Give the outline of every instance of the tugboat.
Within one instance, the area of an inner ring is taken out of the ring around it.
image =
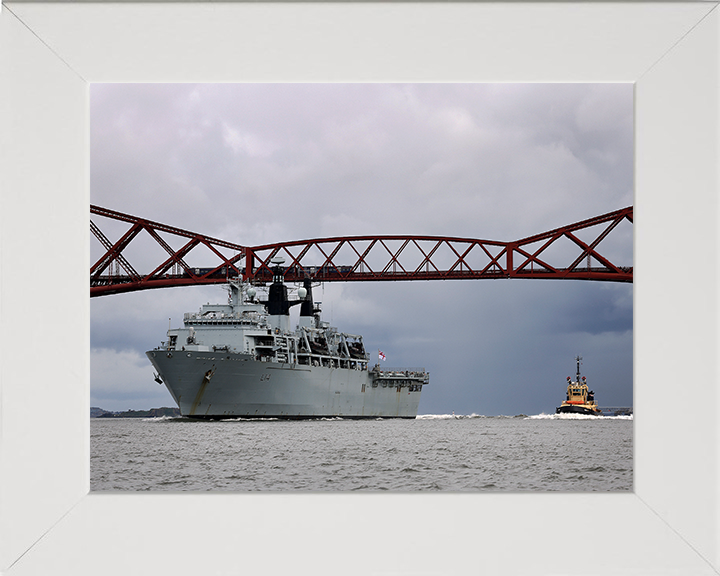
[[[580,377],[580,368],[581,356],[576,356],[577,367],[576,380],[572,381],[568,375],[567,380],[567,393],[566,400],[556,410],[556,414],[567,413],[575,413],[598,416],[602,415],[602,411],[598,408],[594,398],[594,392],[588,388],[585,376]]]

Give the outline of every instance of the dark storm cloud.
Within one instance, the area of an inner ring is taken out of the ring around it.
[[[515,240],[632,204],[632,85],[518,85],[253,84],[241,85],[94,85],[91,94],[91,203],[246,245],[338,235],[393,234],[449,235],[499,240]],[[432,383],[423,394],[421,412],[525,413],[551,409],[562,398],[565,372],[573,370],[573,357],[580,353],[607,387],[596,390],[600,403],[630,404],[632,396],[632,286],[562,281],[499,281],[368,284],[328,284],[316,289],[327,319],[344,331],[363,334],[372,355],[381,347],[393,365],[423,365],[432,371]],[[183,312],[196,310],[202,303],[227,298],[219,287],[161,290],[92,299],[93,390],[135,390],[139,408],[148,408],[140,393],[158,388],[143,366],[144,352],[164,339],[169,317],[177,327]],[[632,226],[628,223],[618,236],[609,237],[600,247],[622,262],[632,266]],[[140,245],[132,255],[148,268],[157,261],[159,249]],[[109,375],[100,366],[113,366],[116,373],[124,361],[136,383]],[[547,258],[565,259],[577,246],[561,246]]]
[[[613,333],[622,334],[633,330],[632,306],[632,291],[625,286],[607,286],[599,284],[593,284],[592,286],[578,287],[563,304],[562,310],[557,310],[550,328],[563,333],[585,333],[596,335],[607,333]]]

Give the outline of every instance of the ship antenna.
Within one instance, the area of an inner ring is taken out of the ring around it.
[[[579,384],[580,380],[580,365],[582,358],[579,356],[576,357],[577,365],[577,371],[576,380]]]

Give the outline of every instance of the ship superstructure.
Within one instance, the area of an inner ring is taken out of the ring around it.
[[[602,411],[598,407],[594,398],[594,392],[588,388],[585,376],[580,376],[580,364],[583,358],[576,356],[577,367],[576,378],[573,382],[569,376],[567,378],[567,387],[566,400],[562,402],[561,406],[556,408],[556,413],[575,413],[591,415],[601,415]]]
[[[342,332],[321,320],[319,304],[312,300],[312,282],[307,278],[297,292],[297,299],[290,300],[283,276],[282,258],[274,258],[273,281],[267,291],[267,299],[261,299],[253,286],[237,281],[229,281],[229,296],[227,304],[206,304],[196,313],[185,313],[183,327],[167,330],[168,340],[146,354],[157,371],[156,380],[166,385],[183,415],[196,418],[218,418],[253,417],[286,419],[332,417],[357,418],[395,417],[412,418],[416,417],[422,387],[430,381],[425,369],[380,369],[379,364],[369,368],[369,358],[361,336]],[[294,330],[290,328],[290,308],[300,306],[298,323]]]

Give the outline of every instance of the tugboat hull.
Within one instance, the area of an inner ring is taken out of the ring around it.
[[[590,415],[598,416],[602,413],[597,409],[584,406],[580,405],[564,405],[556,408],[556,414],[569,413],[574,413]]]

